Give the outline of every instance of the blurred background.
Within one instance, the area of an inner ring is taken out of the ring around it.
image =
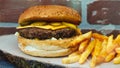
[[[0,0],[0,22],[15,22],[16,23],[19,17],[19,16],[26,8],[37,5],[51,5],[49,4],[56,5],[62,5],[71,7],[78,11],[80,14],[81,9],[81,5],[80,0]]]

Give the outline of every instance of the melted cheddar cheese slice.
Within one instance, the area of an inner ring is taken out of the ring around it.
[[[34,27],[46,29],[56,30],[57,29],[69,27],[70,28],[76,29],[77,28],[76,25],[69,23],[64,22],[60,23],[58,23],[54,22],[56,23],[46,24],[42,25],[40,22],[36,22],[29,25],[25,26],[18,26],[17,29],[25,28]],[[58,26],[56,25],[58,24]]]

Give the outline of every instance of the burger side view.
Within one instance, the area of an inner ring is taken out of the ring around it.
[[[80,29],[77,27],[80,23],[81,21],[81,17],[77,11],[71,8],[65,6],[55,5],[39,5],[41,6],[37,6],[31,7],[24,11],[20,16],[18,22],[19,26],[17,27],[18,33],[18,40],[19,48],[25,53],[33,56],[48,57],[55,57],[64,56],[68,55],[77,49],[80,42],[77,42],[73,45],[70,44],[71,40],[72,41],[80,35],[81,33]]]

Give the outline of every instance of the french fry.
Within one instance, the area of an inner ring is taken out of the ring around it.
[[[104,40],[102,44],[102,49],[100,53],[101,57],[102,56],[106,55],[106,50],[107,44],[107,40]]]
[[[90,32],[83,34],[79,36],[72,41],[71,41],[70,45],[72,46],[76,44],[74,43],[78,43],[84,41],[82,40],[90,39],[92,35],[92,34],[91,30]]]
[[[108,37],[104,35],[97,33],[93,33],[92,36],[93,38],[101,40],[101,41],[109,39],[108,38]]]
[[[79,51],[76,51],[74,52],[67,57],[68,58],[63,58],[62,61],[62,63],[67,64],[78,62],[81,54],[80,55]]]
[[[114,43],[114,47],[110,50],[115,50],[116,54],[117,52],[119,56],[120,50],[120,33],[115,39],[113,45]]]
[[[82,34],[82,32],[80,28],[77,28],[76,30],[78,34]]]
[[[96,64],[97,60],[96,62],[97,59],[96,58],[98,57],[94,56],[93,55],[91,62],[90,61],[90,66],[91,68],[95,68]]]
[[[120,46],[120,41],[119,43],[120,39],[120,34],[119,34],[114,41],[114,42],[119,44]]]
[[[96,39],[95,38],[96,42],[95,47],[92,54],[92,59],[90,65],[91,68],[94,68],[96,65],[96,61],[97,63],[96,59],[98,55],[99,55],[102,48],[102,42],[100,40]]]
[[[81,55],[80,60],[79,58],[79,63],[82,64],[85,62],[92,51],[95,45],[95,40],[92,40],[89,44],[86,49]]]
[[[110,37],[109,35],[107,46],[106,50],[108,54],[109,53],[113,51],[111,50],[114,46],[113,41],[113,35],[111,35]]]
[[[120,55],[120,53],[117,53],[116,57],[119,57]]]
[[[115,38],[115,40],[114,40],[111,38],[111,41],[108,41],[109,42],[107,46],[108,46],[109,49],[108,49],[107,52],[109,53],[110,52],[114,51],[117,47],[119,47],[120,35],[119,35]],[[113,43],[112,43],[112,40],[113,40]],[[108,52],[108,51],[110,51]],[[110,37],[109,38],[110,38]],[[109,50],[110,49],[110,50]]]
[[[106,56],[105,61],[105,62],[109,62],[114,58],[116,53],[114,51],[112,52]]]
[[[72,57],[78,55],[80,55],[80,52],[78,51],[76,51],[74,52],[67,57]]]
[[[119,48],[118,48],[119,47],[120,35],[119,35],[115,38],[115,40],[113,40],[113,45],[112,45],[110,50],[111,52],[115,50],[118,50],[119,51]],[[117,49],[118,48],[118,49]]]
[[[116,64],[120,64],[120,53],[118,54],[117,55],[113,60],[113,63]]]
[[[92,53],[93,56],[98,56],[102,48],[102,42],[100,40],[96,39],[95,38],[96,42],[95,47],[93,51],[93,55]]]
[[[105,58],[107,55],[106,49],[107,45],[107,40],[104,40],[102,44],[102,48],[100,53],[96,59],[97,63],[96,61],[96,64],[100,64],[100,63],[104,62]]]
[[[96,59],[96,65],[98,65],[104,62],[105,58],[102,56],[97,56]]]
[[[120,34],[119,34],[114,41],[114,42],[119,44],[120,46]]]
[[[68,64],[78,62],[80,57],[80,54],[77,54],[77,55],[66,57],[68,58],[63,58],[62,61],[63,64]]]
[[[79,47],[79,52],[82,53],[84,51],[88,44],[89,40],[86,40],[82,42],[81,43]]]
[[[117,53],[120,53],[120,47],[119,47],[115,49],[116,54]]]
[[[114,57],[113,63],[116,64],[120,64],[120,56],[115,58]]]
[[[81,64],[85,63],[85,62],[89,56],[90,55],[92,55],[92,58],[90,62],[90,66],[91,68],[95,68],[96,65],[106,62],[111,62],[109,61],[113,60],[113,63],[116,64],[120,64],[120,34],[114,39],[113,40],[113,35],[108,36],[108,37],[104,35],[97,33],[92,33],[90,30],[90,32],[80,35],[71,42],[69,43],[72,47],[75,43],[80,43],[80,45],[77,51],[72,53],[73,54],[70,54],[67,58],[63,58],[62,61],[62,63],[67,64],[78,62]],[[91,39],[92,37],[92,41]]]

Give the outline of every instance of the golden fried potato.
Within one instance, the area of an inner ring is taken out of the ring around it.
[[[95,38],[96,42],[95,47],[93,51],[92,56],[98,56],[102,48],[102,42],[100,40],[96,39]]]
[[[85,62],[92,51],[95,45],[95,40],[92,40],[89,44],[86,49],[81,55],[80,60],[79,58],[79,63],[82,64]]]
[[[92,53],[92,59],[90,65],[91,68],[94,68],[96,66],[97,58],[98,54],[99,55],[102,48],[102,42],[100,40],[96,39],[94,40],[96,41],[94,49]]]
[[[115,49],[116,54],[117,53],[120,53],[120,47],[119,47]]]
[[[119,40],[120,42],[120,34],[115,38],[114,42],[116,43],[120,43]]]
[[[101,41],[109,39],[108,38],[108,37],[104,35],[97,33],[93,33],[92,36],[93,38],[101,40]]]
[[[79,51],[80,53],[84,52],[84,51],[88,45],[89,41],[90,40],[86,40],[82,42],[81,43],[79,47]]]
[[[120,64],[120,53],[118,54],[117,55],[113,60],[113,63],[116,64]]]
[[[78,50],[79,51],[74,52],[71,54],[66,58],[62,59],[62,63],[66,64],[78,62],[81,64],[85,63],[85,62],[90,54],[92,57],[90,62],[90,66],[91,68],[95,68],[96,65],[106,62],[111,62],[109,61],[113,60],[113,63],[116,64],[120,64],[120,34],[114,39],[113,40],[113,35],[108,36],[108,37],[104,35],[97,33],[92,33],[90,30],[90,32],[83,34],[79,36],[70,43],[71,45],[75,45],[73,44],[80,42],[80,44]]]
[[[80,52],[78,51],[76,51],[72,53],[67,57],[72,57],[78,55],[80,55]]]
[[[119,43],[120,39],[120,35],[118,35],[115,39],[114,41],[113,39],[113,45],[111,47],[110,52],[114,51],[114,50],[118,52],[119,50],[120,44],[119,46],[120,41]],[[118,49],[117,50],[117,48],[118,48]]]
[[[100,54],[97,56],[96,61],[97,61],[96,64],[99,64],[105,61],[105,58],[107,55],[106,49],[107,45],[107,40],[104,40],[102,44],[102,48]]]
[[[111,37],[110,35],[108,39],[107,48],[106,49],[107,53],[111,53],[113,51],[111,50],[114,46],[113,41],[113,35],[111,35]]]
[[[73,55],[75,56],[66,57],[68,58],[63,58],[62,61],[63,64],[67,64],[74,63],[79,61],[80,55]]]
[[[109,62],[113,59],[114,59],[116,52],[112,51],[114,52],[112,52],[106,56],[105,61],[105,62]]]
[[[90,65],[91,68],[95,68],[97,60],[97,57],[95,56],[93,56],[91,60]]]
[[[79,43],[87,39],[90,39],[92,35],[92,34],[91,30],[90,32],[88,32],[84,34],[80,35],[72,41],[71,42],[70,44],[71,46],[77,44],[75,43]]]

